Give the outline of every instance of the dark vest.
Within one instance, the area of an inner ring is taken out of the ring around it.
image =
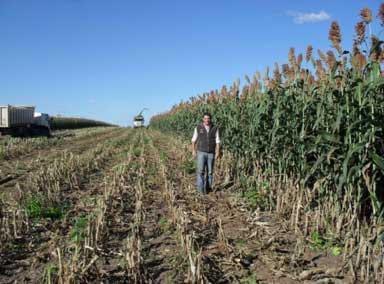
[[[216,137],[217,127],[213,125],[210,125],[210,129],[208,133],[203,124],[199,124],[197,127],[198,138],[197,139],[197,150],[202,152],[215,153],[216,145]]]

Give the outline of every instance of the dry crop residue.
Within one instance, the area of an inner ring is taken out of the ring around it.
[[[50,173],[48,180],[42,174],[34,179],[25,178],[21,181],[31,181],[31,188],[22,187],[28,193],[19,195],[18,207],[12,207],[5,198],[1,202],[7,205],[0,212],[2,218],[0,230],[2,236],[0,274],[0,283],[26,282],[69,283],[302,283],[344,283],[349,281],[348,275],[343,275],[342,270],[344,264],[341,256],[331,256],[323,251],[310,250],[308,244],[298,245],[296,233],[289,230],[285,218],[267,212],[249,211],[235,192],[225,188],[219,169],[217,174],[215,191],[203,196],[197,193],[195,187],[195,175],[187,166],[191,161],[186,144],[155,131],[120,129],[106,134],[101,138],[81,145],[81,150],[72,154],[70,161],[62,157],[41,166]],[[54,210],[60,201],[66,205],[59,213]],[[28,191],[43,199],[31,201]],[[50,172],[49,167],[57,169]]]

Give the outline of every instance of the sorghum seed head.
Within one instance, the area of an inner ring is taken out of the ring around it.
[[[383,2],[380,6],[378,14],[378,16],[381,21],[381,25],[384,26],[384,4]]]
[[[369,8],[365,8],[361,10],[360,15],[362,19],[365,23],[370,23],[372,20],[372,12]]]
[[[303,59],[303,55],[300,53],[297,58],[297,66],[299,66],[300,67],[302,63]]]
[[[332,43],[335,48],[338,49],[340,48],[341,38],[341,34],[340,27],[338,23],[339,22],[333,21],[330,28],[329,33],[329,39]]]
[[[358,44],[361,44],[365,38],[366,25],[365,24],[362,20],[361,22],[358,22],[355,27],[356,36],[356,40]]]
[[[305,58],[307,63],[310,59],[311,59],[313,50],[313,47],[310,45],[308,45],[306,52],[306,56]]]

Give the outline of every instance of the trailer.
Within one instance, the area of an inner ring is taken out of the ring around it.
[[[7,105],[3,106],[0,106],[0,135],[8,135],[24,137],[31,136],[50,136],[51,134],[50,122],[51,120],[48,114],[36,113],[34,106],[16,106]]]

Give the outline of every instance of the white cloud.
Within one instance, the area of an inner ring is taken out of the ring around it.
[[[293,17],[293,20],[296,24],[313,23],[330,20],[331,16],[328,13],[322,10],[323,11],[317,12],[319,13],[310,12],[306,13],[294,11],[288,11],[285,13],[289,16]]]

